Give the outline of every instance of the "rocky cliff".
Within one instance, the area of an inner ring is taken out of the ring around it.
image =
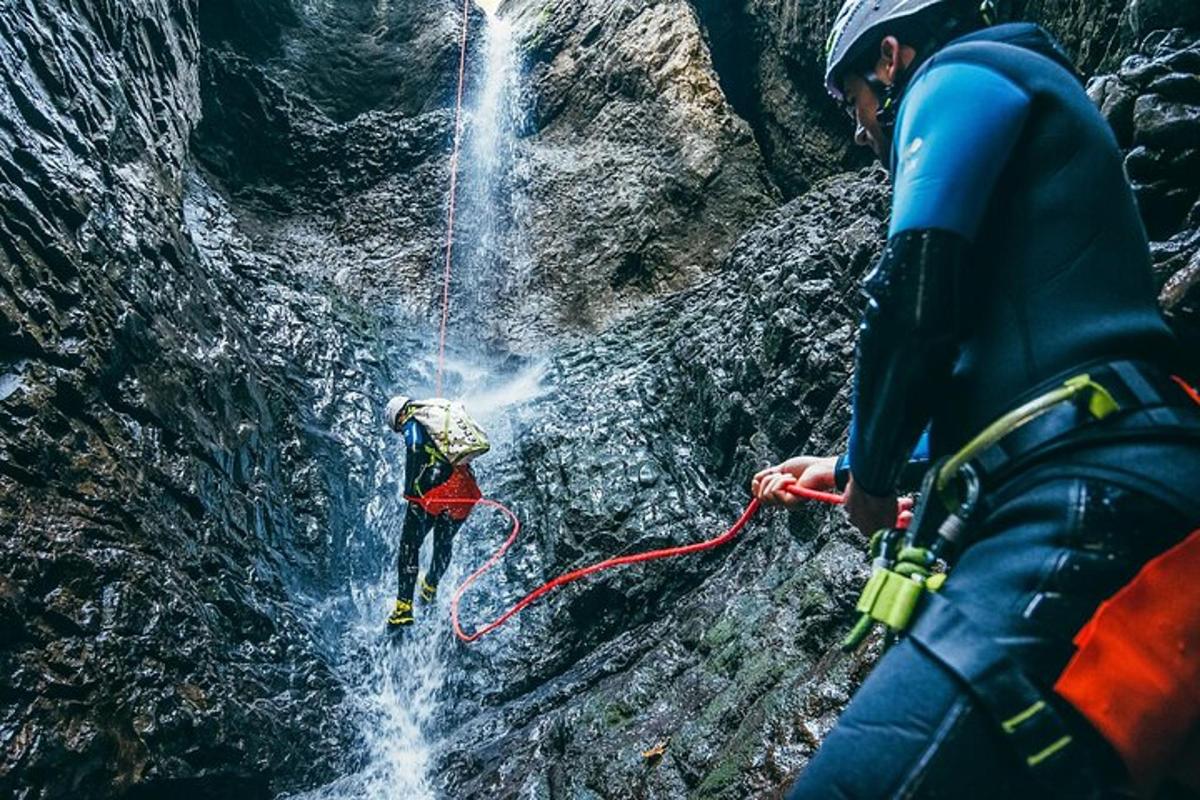
[[[3,91],[0,370],[0,587],[3,719],[0,793],[13,796],[215,795],[261,796],[336,775],[354,749],[352,726],[325,711],[343,691],[292,595],[338,582],[337,527],[361,516],[362,498],[354,496],[351,460],[329,431],[332,401],[352,405],[351,389],[373,367],[356,350],[364,327],[329,294],[305,289],[310,277],[273,259],[231,220],[230,205],[209,182],[213,175],[233,197],[252,185],[266,198],[287,188],[286,175],[300,175],[316,195],[322,188],[300,157],[327,164],[327,183],[358,181],[381,150],[333,134],[337,123],[308,98],[291,110],[281,78],[228,87],[222,67],[250,60],[225,43],[228,25],[258,54],[304,21],[285,4],[240,5],[241,23],[206,4],[151,0],[133,3],[24,3],[8,8],[1,21]],[[242,116],[278,114],[256,128],[264,137],[301,139],[283,167],[245,152],[266,143],[243,137],[241,152],[205,128],[222,124],[220,112],[240,100]],[[407,154],[404,126],[393,127],[401,164],[443,160],[444,109],[409,123],[426,132]],[[202,173],[195,159],[212,151],[228,157]],[[340,159],[312,150],[318,141],[346,149]],[[373,423],[375,398],[359,397],[361,410]],[[436,71],[419,84],[436,88]]]
[[[270,796],[318,786],[364,767],[372,712],[357,701],[343,607],[352,589],[385,571],[395,545],[397,450],[378,427],[378,409],[391,391],[429,383],[434,311],[439,295],[461,6],[452,0],[305,2],[298,0],[27,0],[0,13],[0,784],[15,797]],[[608,555],[712,536],[737,516],[753,469],[802,449],[832,450],[844,435],[858,280],[877,252],[887,208],[887,179],[847,148],[844,119],[824,101],[818,65],[833,0],[507,0],[522,94],[487,204],[468,206],[459,259],[493,269],[456,294],[450,346],[503,375],[545,364],[539,395],[511,416],[501,459],[481,468],[490,494],[512,502],[528,524],[523,544],[464,607],[476,619],[502,607],[539,579]],[[801,770],[872,659],[832,653],[865,570],[860,542],[833,511],[767,515],[736,546],[693,559],[630,569],[572,588],[473,649],[437,645],[448,667],[431,704],[430,790],[443,797],[773,797]],[[1181,332],[1200,343],[1199,21],[1190,6],[1141,0],[1093,3],[1013,2],[1063,36],[1122,143],[1152,239],[1164,306]],[[499,535],[484,524],[457,544],[458,562],[482,561]],[[482,13],[474,12],[468,76],[488,69]],[[466,145],[485,139],[482,119],[466,115]]]

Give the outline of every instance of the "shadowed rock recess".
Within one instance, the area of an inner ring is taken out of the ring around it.
[[[402,354],[427,345],[436,308],[453,126],[459,4],[454,0],[20,0],[0,12],[0,797],[270,797],[324,784],[362,765],[361,723],[346,712],[335,632],[314,625],[312,609],[386,556],[360,533],[367,505],[390,492],[396,452],[377,422],[387,393],[425,375]],[[610,555],[714,536],[740,513],[752,470],[800,450],[832,451],[844,437],[860,278],[879,250],[888,203],[887,176],[848,150],[844,118],[823,100],[819,63],[834,0],[508,0],[501,12],[515,24],[527,114],[501,188],[512,201],[492,210],[515,245],[497,255],[506,291],[476,318],[501,371],[536,357],[548,363],[545,390],[526,410],[508,462],[489,466],[489,493],[513,504],[528,525],[498,581],[472,595],[472,616],[505,607],[537,578]],[[768,514],[732,548],[615,572],[570,588],[479,645],[458,649],[441,694],[431,781],[445,798],[774,798],[799,774],[876,655],[835,652],[867,568],[860,540],[832,510]],[[1063,36],[1122,145],[1153,244],[1164,308],[1194,348],[1200,343],[1200,20],[1190,2],[1009,2]],[[475,36],[468,74],[483,69]]]

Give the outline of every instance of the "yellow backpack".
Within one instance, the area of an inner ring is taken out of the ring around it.
[[[470,416],[461,402],[437,398],[409,403],[399,424],[413,418],[423,426],[440,453],[452,464],[466,463],[489,451],[490,445],[485,434]]]

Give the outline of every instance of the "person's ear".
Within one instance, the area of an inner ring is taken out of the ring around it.
[[[880,45],[880,61],[881,73],[879,77],[887,83],[892,84],[901,68],[901,47],[897,37],[888,35],[882,39]]]

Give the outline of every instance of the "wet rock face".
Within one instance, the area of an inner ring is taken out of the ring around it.
[[[852,124],[830,100],[823,83],[825,41],[840,3],[827,0],[695,0],[693,4],[704,24],[722,84],[739,114],[750,121],[774,182],[788,199],[808,189],[815,180],[868,164],[872,160],[867,151],[852,144]]]
[[[335,122],[347,122],[367,111],[396,111],[408,116],[445,107],[451,99],[458,58],[458,17],[454,12],[462,6],[454,0],[351,2],[333,6],[296,0],[206,0],[198,5],[199,20],[205,44],[242,52],[259,62],[269,63],[272,75]],[[412,80],[415,75],[427,76],[428,80]]]
[[[512,190],[528,203],[516,216],[531,263],[527,285],[515,287],[516,296],[542,295],[547,303],[519,303],[511,312],[520,316],[537,315],[529,324],[543,331],[549,326],[596,327],[618,311],[636,305],[656,293],[688,285],[710,271],[741,230],[776,201],[750,126],[737,116],[724,95],[695,12],[685,0],[655,3],[642,0],[610,0],[588,3],[517,0],[506,5],[525,54],[530,108],[529,127],[517,150]]]
[[[273,272],[234,238],[211,226],[221,201],[189,165],[189,141],[201,112],[201,44],[196,4],[182,0],[43,2],[10,7],[0,18],[0,71],[4,78],[0,140],[0,571],[0,795],[19,797],[267,796],[280,789],[325,778],[339,770],[354,735],[344,721],[324,713],[341,692],[289,597],[292,585],[331,572],[325,538],[344,505],[348,470],[319,431],[329,426],[309,378],[319,356],[347,366],[355,350],[342,326],[329,326],[301,288],[303,277]],[[320,335],[324,350],[298,353],[288,343]],[[203,224],[211,251],[198,247],[191,226]]]
[[[396,463],[376,419],[386,393],[415,379],[404,355],[429,344],[415,324],[437,301],[457,57],[457,1],[31,0],[0,14],[0,656],[0,796],[260,797],[321,784],[354,768],[361,749],[334,671],[333,632],[314,629],[312,599],[344,594],[347,576],[379,569],[380,547],[362,545],[363,510],[382,496]],[[514,148],[501,221],[523,232],[523,250],[506,254],[516,281],[480,322],[501,335],[498,350],[550,353],[553,371],[512,460],[494,467],[488,493],[511,500],[528,523],[527,538],[472,613],[496,611],[539,577],[606,556],[712,536],[738,515],[752,470],[801,450],[831,451],[844,438],[858,282],[884,237],[887,182],[877,170],[852,172],[846,122],[823,97],[820,56],[835,0],[508,1],[527,72],[531,121]],[[859,540],[833,511],[768,515],[733,547],[686,561],[640,567],[576,587],[521,618],[519,631],[460,652],[440,722],[451,735],[436,772],[444,796],[771,796],[801,770],[872,659],[832,654],[866,570]],[[1135,57],[1091,87],[1124,146],[1151,234],[1164,303],[1182,332],[1200,332],[1200,209],[1196,206],[1196,37],[1175,33],[1148,37]],[[1124,46],[1120,25],[1187,25],[1190,5],[1025,3],[1075,44],[1081,65],[1114,65]]]
[[[769,797],[787,785],[813,752],[871,658],[830,655],[829,646],[849,623],[857,588],[866,575],[861,541],[825,506],[792,515],[767,513],[735,544],[707,555],[631,568],[563,591],[552,602],[525,613],[519,623],[461,653],[465,670],[451,691],[461,701],[446,715],[453,747],[439,767],[445,796],[652,797]],[[834,179],[765,217],[736,244],[720,272],[702,285],[660,302],[585,343],[560,349],[550,392],[533,410],[534,422],[518,444],[519,466],[492,488],[505,497],[519,497],[534,545],[513,558],[512,565],[534,563],[546,577],[614,553],[636,552],[715,536],[737,518],[746,500],[744,487],[755,469],[801,450],[830,450],[844,437],[854,327],[860,311],[859,278],[876,255],[884,233],[887,187],[882,171]],[[485,618],[534,582],[518,571],[497,597],[477,601],[470,618]],[[646,760],[640,753],[667,741],[662,760]]]
[[[1089,83],[1088,91],[1112,126],[1120,144],[1129,150],[1125,162],[1152,245],[1155,269],[1161,288],[1160,300],[1176,330],[1182,335],[1186,351],[1195,352],[1200,343],[1200,120],[1200,42],[1181,28],[1148,35],[1135,54],[1126,59],[1115,74],[1099,76]]]

